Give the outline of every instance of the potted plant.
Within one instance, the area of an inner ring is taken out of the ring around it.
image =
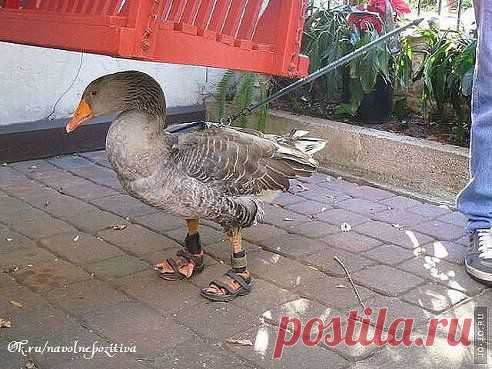
[[[397,43],[392,42],[389,47],[382,45],[372,50],[362,57],[353,61],[344,69],[336,71],[313,85],[310,92],[316,101],[323,93],[331,98],[340,94],[341,102],[337,112],[350,116],[358,115],[362,120],[379,121],[390,118],[392,111],[393,90],[408,84],[411,78],[411,51],[404,42],[401,48]],[[394,27],[394,18],[410,11],[408,5],[401,0],[370,0],[364,5],[339,7],[332,9],[318,8],[312,11],[306,22],[305,37],[303,43],[303,52],[310,57],[312,71],[316,70],[336,60],[342,56],[376,39]]]

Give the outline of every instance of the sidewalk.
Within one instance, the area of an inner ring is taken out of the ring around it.
[[[450,347],[440,335],[432,347],[323,346],[307,347],[301,343],[285,350],[281,361],[272,359],[280,318],[285,315],[297,317],[304,322],[313,317],[345,316],[350,309],[362,310],[341,266],[333,259],[336,255],[348,268],[365,305],[374,309],[388,305],[390,318],[409,317],[416,319],[417,332],[425,332],[427,322],[434,317],[473,318],[473,306],[492,306],[492,291],[469,278],[462,265],[467,243],[462,216],[446,207],[432,205],[379,189],[319,174],[292,187],[293,194],[283,194],[265,207],[266,223],[244,231],[250,269],[256,279],[256,288],[252,293],[229,304],[210,303],[199,296],[199,289],[228,270],[229,248],[220,229],[205,221],[200,230],[207,255],[205,271],[192,280],[177,283],[163,281],[150,266],[175,254],[186,234],[184,221],[159,212],[124,194],[102,151],[79,155],[11,164],[0,168],[0,318],[11,322],[11,328],[0,328],[0,367],[4,369],[33,368],[51,369],[272,368],[378,369],[411,368],[478,368],[473,363],[473,346]],[[81,345],[120,343],[127,346],[136,345],[136,351],[109,358],[101,352],[91,361],[70,353],[34,353],[25,357],[7,351],[8,342],[28,339],[30,345],[72,345],[75,340]]]

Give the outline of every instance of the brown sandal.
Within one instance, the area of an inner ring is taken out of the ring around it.
[[[211,301],[218,302],[229,302],[239,296],[244,296],[250,293],[254,286],[254,281],[251,277],[247,278],[243,277],[242,275],[237,273],[232,270],[227,271],[225,274],[223,279],[211,281],[208,288],[201,289],[200,294],[204,297]],[[220,294],[213,292],[207,291],[211,286],[215,286],[226,291],[226,294]],[[228,277],[240,285],[238,289],[233,289],[227,282],[225,279]]]
[[[203,271],[205,266],[204,264],[203,255],[194,255],[185,249],[179,249],[176,255],[180,258],[177,262],[174,258],[169,258],[165,260],[170,266],[173,270],[173,272],[164,272],[162,266],[157,266],[154,268],[160,272],[160,278],[170,281],[175,281],[187,279],[191,278],[194,275]],[[193,263],[193,269],[192,274],[188,277],[180,272],[180,268],[189,263]]]

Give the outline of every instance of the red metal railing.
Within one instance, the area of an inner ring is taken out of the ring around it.
[[[212,0],[4,0],[0,0],[0,40],[9,42],[94,53],[141,60],[208,66],[288,76],[304,76],[308,70],[308,58],[299,54],[304,22],[305,0]]]

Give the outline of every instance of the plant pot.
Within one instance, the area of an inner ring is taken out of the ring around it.
[[[362,101],[358,110],[358,115],[361,120],[367,123],[379,123],[390,120],[392,116],[393,106],[393,89],[391,85],[387,83],[382,77],[378,77],[373,91],[365,96]]]

